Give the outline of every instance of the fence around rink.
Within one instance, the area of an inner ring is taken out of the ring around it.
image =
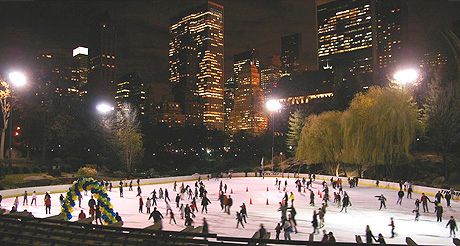
[[[62,185],[46,186],[29,187],[4,190],[0,190],[0,194],[5,198],[24,195],[24,191],[28,191],[29,195],[33,190],[38,194],[44,194],[45,192],[54,193],[65,193],[72,184],[66,184]],[[148,185],[168,183],[179,182],[195,181],[199,179],[205,180],[213,174],[192,174],[194,175],[156,178],[141,179],[141,185]],[[439,190],[444,194],[450,190],[424,186],[412,185],[413,192],[419,194],[424,193],[428,196],[434,196]],[[264,177],[292,178],[297,177],[302,178],[304,177],[308,179],[309,174],[303,173],[276,173],[266,172]],[[384,181],[379,181],[379,188],[382,188],[395,190],[399,190],[399,183]],[[376,187],[376,180],[360,178],[359,181],[359,186]],[[259,174],[255,172],[240,172],[231,174],[232,177],[258,177]],[[329,182],[332,177],[336,180],[336,176],[324,175],[316,175],[316,180],[324,180],[329,183]],[[451,195],[453,200],[460,200],[460,191],[455,191],[455,194]],[[119,187],[119,180],[112,181],[114,189],[115,188]],[[341,177],[343,185],[347,185],[347,177]],[[123,183],[130,182],[131,178],[127,180],[123,179]],[[136,179],[132,179],[134,186],[136,183]],[[224,174],[224,178],[229,175]]]

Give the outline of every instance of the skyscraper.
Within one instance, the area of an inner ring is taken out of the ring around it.
[[[253,64],[254,64],[258,69],[260,65],[259,61],[256,56],[256,52],[255,49],[252,49],[247,51],[234,55],[233,70],[233,75],[237,84],[238,84],[239,74],[243,67],[248,63]]]
[[[403,40],[403,21],[401,0],[338,0],[317,6],[318,36],[318,46],[319,66],[324,69],[331,68],[344,68],[354,74],[368,74],[368,85],[376,82],[377,75],[380,70],[394,65],[397,60],[397,56],[401,53],[401,47]]]
[[[236,86],[235,78],[233,76],[226,80],[224,87],[225,95],[224,93],[224,98],[225,122],[225,130],[226,132],[230,132],[232,127],[231,126],[230,118],[232,110],[234,106],[234,98]]]
[[[85,95],[87,91],[86,86],[88,82],[88,73],[89,65],[88,52],[88,48],[80,46],[74,49],[72,55],[72,72],[71,79],[72,83],[70,84],[68,89],[70,94],[75,94],[79,96]]]
[[[90,42],[89,52],[90,62],[89,79],[90,93],[98,97],[102,97],[106,100],[113,100],[115,96],[115,90],[116,86],[115,82],[116,74],[116,49],[117,37],[115,27],[108,13],[103,14],[96,22],[96,28]]]
[[[116,94],[115,99],[118,107],[122,106],[124,103],[128,103],[135,108],[138,112],[138,116],[143,116],[145,113],[146,95],[144,85],[139,75],[135,73],[130,73],[121,77],[121,78],[117,84]]]
[[[260,72],[255,63],[253,62],[246,62],[241,67],[238,73],[238,75],[234,98],[234,105],[230,117],[231,132],[234,133],[241,131],[246,131],[255,135],[261,135],[267,128],[268,120],[264,111],[264,95],[260,83]]]
[[[187,11],[174,19],[170,29],[169,56],[169,81],[172,83],[175,99],[180,105],[186,116],[186,123],[189,125],[204,125],[207,129],[224,130],[224,81],[223,77],[224,59],[224,8],[220,5],[207,0],[206,4],[202,5],[195,9]]]
[[[301,33],[295,33],[290,35],[284,36],[281,39],[281,54],[282,72],[285,74],[289,74],[295,71],[299,71],[300,69],[302,46]]]
[[[274,87],[276,87],[278,82],[281,77],[282,73],[280,69],[278,67],[271,65],[268,66],[268,67],[261,69],[261,87],[264,93],[266,99],[270,97]]]

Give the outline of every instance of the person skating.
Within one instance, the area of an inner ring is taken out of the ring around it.
[[[159,197],[157,198],[162,199],[163,199],[163,190],[160,186],[159,191]]]
[[[398,199],[396,204],[402,205],[402,200],[404,196],[404,192],[401,188],[401,190],[399,190],[397,196],[398,194]]]
[[[169,203],[167,201],[166,203],[166,213],[164,214],[168,214],[170,210],[171,212],[172,210],[172,209]]]
[[[314,229],[313,234],[319,234],[318,221],[318,216],[316,210],[314,210],[313,213],[312,225],[313,229]]]
[[[323,243],[327,243],[328,241],[328,235],[326,230],[323,230],[323,236],[320,242]]]
[[[151,209],[150,209],[152,205],[151,203],[151,199],[148,197],[147,196],[146,205],[146,211],[149,215],[151,213]]]
[[[394,238],[395,234],[395,226],[394,222],[393,217],[390,218],[390,222],[389,226],[391,227],[391,238]]]
[[[226,208],[227,208],[227,213],[230,215],[231,206],[233,205],[233,198],[232,200],[231,196],[228,196]]]
[[[450,192],[448,191],[444,197],[446,201],[446,205],[447,207],[451,207],[451,200],[452,196]]]
[[[179,208],[180,196],[177,192],[175,200],[176,202],[176,208]]]
[[[143,206],[144,204],[143,199],[140,195],[139,200],[139,213],[143,213]]]
[[[295,220],[291,214],[288,216],[288,220],[291,226],[292,230],[296,233],[298,233],[296,225],[297,225],[296,221]]]
[[[19,205],[19,200],[18,196],[16,196],[13,204],[16,208],[17,210]]]
[[[243,228],[244,228],[243,220],[241,215],[240,212],[236,212],[236,217],[237,223],[236,227],[237,229],[240,223]]]
[[[77,196],[78,201],[79,205],[79,208],[81,208],[82,197],[81,193],[78,193]]]
[[[156,192],[154,192],[151,198],[152,207],[153,206],[157,206],[157,199]]]
[[[294,192],[290,192],[289,200],[291,201],[291,206],[293,206],[295,198],[294,194],[292,193]]]
[[[318,213],[319,219],[319,228],[323,228],[324,226],[324,220],[325,214],[323,210],[321,209],[320,208]]]
[[[130,179],[129,187],[129,191],[133,191],[132,184],[133,186],[133,181],[131,180]]]
[[[136,197],[139,196],[141,196],[142,190],[141,192],[141,188],[139,185],[137,188],[137,193]]]
[[[123,222],[122,218],[121,217],[118,212],[116,212],[115,217],[116,221],[119,222]]]
[[[182,219],[184,219],[185,212],[185,208],[183,204],[181,204],[179,209],[180,211],[181,220]]]
[[[247,209],[245,203],[243,203],[242,206],[239,207],[241,208],[240,212],[242,216],[245,223],[247,223]]]
[[[150,215],[148,219],[149,221],[152,217],[153,218],[154,224],[155,225],[159,224],[159,230],[162,230],[163,226],[162,225],[162,219],[164,218],[162,214],[157,210],[157,207],[154,207],[154,209]]]
[[[204,210],[207,213],[208,212],[207,207],[211,202],[205,195],[202,199],[201,203],[202,207],[202,209],[201,213],[203,213]]]
[[[313,191],[313,190],[310,189],[310,201],[309,203],[311,206],[315,206],[314,201],[315,195]]]
[[[165,189],[164,196],[165,201],[170,202],[169,194],[167,189]]]
[[[442,220],[443,208],[441,203],[436,203],[435,210],[436,215],[437,219],[437,222],[442,222]]]
[[[435,200],[437,203],[441,203],[441,199],[445,197],[440,193],[442,192],[438,191],[435,196]]]
[[[410,182],[408,182],[407,197],[405,198],[412,199],[412,191],[413,193],[412,183]]]
[[[332,232],[329,232],[328,235],[328,241],[326,241],[330,244],[332,244],[336,243],[336,240]]]
[[[418,207],[411,212],[415,213],[415,217],[414,221],[419,221],[420,214],[419,209]]]
[[[203,220],[202,233],[206,235],[207,234],[209,234],[209,226],[206,220],[206,218],[203,218]],[[207,240],[207,238],[208,237],[204,236],[204,239]]]
[[[374,236],[371,230],[369,224],[368,226],[367,224],[365,233],[366,239],[366,244],[372,244],[373,242],[374,241],[372,240],[377,241]]]
[[[341,213],[344,209],[345,211],[346,214],[347,212],[347,207],[352,205],[350,201],[350,199],[347,193],[345,192],[344,191],[344,196],[342,200],[342,209],[340,211]]]
[[[97,205],[96,204],[95,211],[95,217],[96,225],[97,225],[99,221],[101,226],[102,224],[103,226],[102,218],[102,214],[99,206]]]
[[[119,193],[120,197],[123,197],[123,182],[121,181],[118,183],[120,184],[119,189]]]
[[[174,214],[172,210],[169,211],[170,219],[169,224],[171,224],[171,220],[172,222],[173,220],[176,225],[177,223],[175,219]]]
[[[452,233],[455,239],[456,235],[455,231],[459,231],[458,230],[456,223],[456,222],[453,216],[451,216],[449,221],[448,222],[446,226],[446,228],[449,227],[450,229],[450,236],[448,237],[452,237]]]
[[[61,206],[64,204],[64,198],[63,193],[62,195],[61,193],[59,198]]]
[[[284,224],[284,222],[287,218],[287,206],[280,202],[279,204],[280,206],[278,210],[279,211],[281,211],[281,220]]]
[[[37,196],[35,191],[33,191],[31,203],[31,206],[35,204],[35,206],[37,206],[36,199],[37,201]],[[0,206],[1,204],[1,199],[0,201]]]
[[[177,182],[175,181],[174,180],[173,191],[177,191]]]
[[[27,191],[24,191],[23,200],[23,206],[26,205],[28,206],[28,195]]]
[[[380,206],[379,210],[381,210],[383,206],[386,210],[386,200],[387,200],[382,193],[380,196],[374,196],[377,197],[380,202]]]
[[[428,205],[428,201],[430,201],[431,202],[429,198],[424,194],[426,193],[422,193],[422,197],[420,198],[420,202],[421,201],[424,213],[429,213]]]
[[[291,238],[290,233],[292,232],[292,228],[290,223],[286,220],[286,222],[285,220],[283,225],[284,233],[284,239],[287,240],[291,240]]]
[[[415,210],[419,210],[420,206],[420,202],[421,203],[419,199],[416,199],[416,201],[414,203],[416,207]]]
[[[279,222],[275,228],[276,235],[275,240],[280,240],[280,238],[279,238],[282,228],[280,224]]]
[[[45,205],[45,214],[51,214],[51,198],[48,193],[45,193],[49,195],[47,196],[46,194],[45,197],[44,201]]]
[[[112,189],[113,186],[111,181],[109,184],[109,190],[111,193]]]

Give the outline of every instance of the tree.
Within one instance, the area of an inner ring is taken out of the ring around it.
[[[116,112],[115,116],[104,121],[103,121],[107,128],[111,130],[117,141],[121,149],[122,155],[122,159],[128,172],[132,172],[135,163],[141,159],[143,151],[143,144],[142,135],[139,128],[140,124],[137,115],[137,110],[136,110],[128,104],[123,104],[120,109]]]
[[[414,140],[417,128],[421,126],[418,120],[418,110],[416,106],[413,102],[411,96],[407,91],[399,89],[386,87],[371,87],[367,93],[358,93],[352,101],[348,110],[344,112],[343,131],[344,147],[343,156],[345,162],[357,164],[363,166],[383,164],[390,165],[402,160],[406,160],[410,158],[409,152],[411,144]]]
[[[292,113],[289,118],[288,127],[288,131],[287,135],[286,144],[288,147],[288,152],[294,155],[295,155],[298,143],[305,121],[305,116],[303,112],[298,109]]]
[[[308,164],[321,163],[325,164],[329,170],[337,176],[339,171],[340,165],[342,159],[343,143],[342,118],[343,113],[338,111],[330,111],[319,114],[321,115],[312,115],[308,117],[302,130],[296,154],[296,159],[307,161]]]
[[[426,135],[428,138],[430,145],[439,152],[442,158],[443,168],[443,175],[446,180],[448,179],[449,169],[447,159],[448,154],[452,151],[454,146],[460,138],[460,112],[458,109],[460,105],[459,98],[455,94],[454,84],[452,80],[445,81],[441,74],[437,73],[436,72],[428,86],[428,93],[424,107],[425,111],[424,119],[426,124]]]
[[[9,120],[11,111],[11,91],[8,83],[0,78],[0,104],[2,112],[2,122],[3,124],[1,132],[0,147],[0,160],[4,160],[5,146],[5,138],[6,132],[8,125]]]

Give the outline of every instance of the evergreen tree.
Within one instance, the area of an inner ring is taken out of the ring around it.
[[[292,113],[291,114],[289,118],[289,123],[287,136],[286,140],[286,144],[288,147],[288,152],[293,155],[295,155],[297,147],[305,120],[305,116],[303,112],[298,109]]]

